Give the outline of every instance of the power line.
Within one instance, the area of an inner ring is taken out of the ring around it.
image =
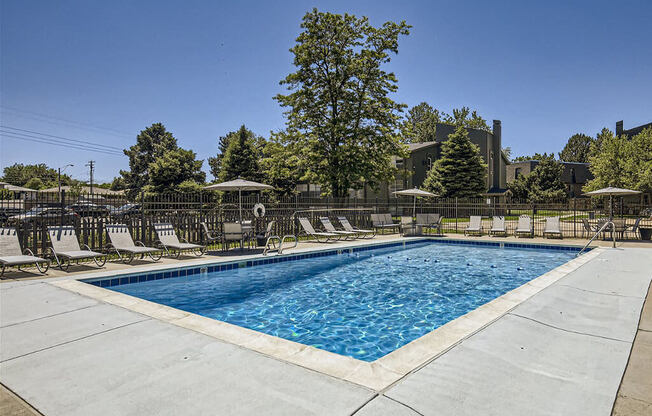
[[[77,128],[86,129],[90,129],[100,131],[106,134],[110,134],[119,137],[131,139],[133,134],[105,127],[101,127],[75,121],[52,116],[41,113],[19,109],[18,108],[0,104],[0,108],[5,109],[2,111],[8,111],[19,117],[31,119],[48,123],[55,124],[72,126]]]
[[[8,129],[20,132],[24,132],[54,138],[63,140],[68,141],[80,143],[85,145],[89,145],[106,148],[110,150],[115,150],[122,151],[122,149],[118,147],[105,145],[88,141],[73,139],[65,137],[53,135],[36,131],[23,129],[5,125],[0,125],[1,128]]]
[[[8,138],[26,141],[48,144],[62,147],[72,149],[81,150],[100,153],[117,156],[121,156],[124,154],[117,152],[105,150],[95,149],[69,143],[62,143],[54,141],[51,139],[44,138],[40,139],[27,137],[23,137],[12,134],[5,132],[0,131],[0,136]]]

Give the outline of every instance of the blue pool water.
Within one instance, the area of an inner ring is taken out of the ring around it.
[[[176,277],[115,286],[110,289],[151,301],[362,360],[373,361],[448,322],[570,260],[577,251],[451,245],[424,241],[416,244],[334,255],[182,277]]]

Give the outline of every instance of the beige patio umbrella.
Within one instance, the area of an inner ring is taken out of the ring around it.
[[[640,194],[641,192],[639,191],[628,189],[612,187],[608,187],[585,193],[583,195],[592,196],[610,196],[610,220],[614,219],[613,218],[613,211],[612,202],[613,196],[624,196],[629,195]]]
[[[240,222],[242,225],[242,200],[241,202],[242,191],[269,190],[274,189],[272,186],[265,184],[246,180],[239,178],[238,179],[210,185],[204,187],[204,189],[210,190],[229,191],[238,191],[239,199],[239,216]]]
[[[641,192],[639,191],[628,189],[613,187],[607,187],[601,189],[585,193],[584,195],[591,196],[609,196],[610,215],[609,220],[612,224],[612,229],[613,245],[614,249],[616,245],[616,239],[614,227],[613,222],[613,196],[624,196],[629,195],[640,194]]]
[[[396,195],[409,196],[414,196],[413,209],[413,217],[415,216],[416,210],[416,197],[437,197],[438,195],[425,191],[421,190],[417,188],[413,188],[411,189],[392,192]]]

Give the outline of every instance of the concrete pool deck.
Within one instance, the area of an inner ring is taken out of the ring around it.
[[[0,382],[44,414],[385,414],[610,414],[639,324],[639,318],[652,275],[652,253],[649,249],[621,248],[604,250],[597,256],[495,319],[491,323],[384,388],[373,389],[259,353],[143,314],[72,292],[50,284],[81,275],[0,283],[1,308],[0,333]]]

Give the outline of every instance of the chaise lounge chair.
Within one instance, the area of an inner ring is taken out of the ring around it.
[[[533,237],[533,233],[531,221],[530,217],[526,215],[521,215],[519,218],[517,227],[515,231],[514,230],[514,235],[517,237],[522,234],[526,234],[530,237]]]
[[[333,225],[328,217],[320,217],[320,221],[322,224],[326,232],[338,234],[346,239],[353,238],[358,238],[358,233],[351,231],[339,230],[335,229],[334,225]]]
[[[355,232],[362,238],[373,238],[376,234],[376,229],[369,230],[356,228],[351,225],[347,218],[343,216],[338,216],[338,220],[342,226],[346,231]]]
[[[172,256],[172,253],[176,252],[175,258],[179,258],[183,251],[190,251],[198,257],[202,256],[204,254],[206,247],[198,244],[193,244],[182,238],[183,242],[179,241],[173,226],[171,223],[158,223],[153,225],[158,238],[158,242],[168,255]]]
[[[125,263],[131,263],[136,255],[140,255],[141,260],[146,254],[154,261],[159,261],[162,256],[162,249],[157,248],[147,247],[140,241],[134,242],[127,226],[123,224],[107,224],[105,227],[110,242],[106,248],[110,251],[115,251],[121,261]]]
[[[308,219],[304,217],[299,217],[298,219],[303,231],[299,233],[299,235],[304,234],[310,238],[314,238],[318,242],[322,243],[331,241],[332,240],[339,240],[341,236],[335,233],[325,232],[316,232],[312,225]]]
[[[470,216],[470,220],[469,224],[465,230],[463,235],[469,235],[473,234],[478,235],[482,235],[482,220],[481,216]]]
[[[371,214],[372,225],[374,229],[381,230],[381,233],[384,233],[384,230],[388,229],[389,230],[395,230],[398,232],[400,228],[400,224],[394,223],[391,214],[387,213],[383,214]]]
[[[546,220],[545,227],[543,235],[546,237],[553,235],[560,237],[558,238],[563,238],[562,233],[560,229],[560,217],[547,217]]]
[[[73,226],[52,226],[48,228],[48,235],[52,246],[49,250],[57,265],[60,269],[64,271],[68,270],[71,260],[80,261],[78,260],[92,259],[98,267],[103,267],[107,260],[107,255],[98,252],[92,251],[88,245],[84,244],[79,244],[75,230]]]
[[[24,251],[28,254],[23,254],[18,237],[17,232],[14,228],[0,228],[0,265],[1,263],[0,277],[3,277],[6,267],[17,266],[20,271],[22,265],[35,264],[40,273],[45,274],[49,268],[50,264],[50,260],[35,256],[31,250],[27,249]]]
[[[506,236],[507,232],[505,224],[505,220],[504,216],[493,216],[492,225],[492,227],[489,232],[489,236],[494,235],[500,234]]]

